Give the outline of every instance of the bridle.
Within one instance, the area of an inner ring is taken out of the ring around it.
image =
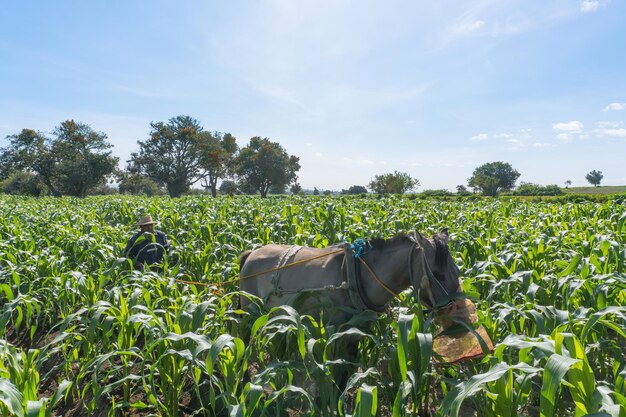
[[[411,234],[408,239],[412,242],[407,259],[408,259],[409,282],[412,287],[415,298],[419,302],[419,291],[424,291],[430,305],[430,309],[436,311],[453,301],[451,300],[443,306],[438,306],[432,292],[433,281],[440,290],[446,295],[446,299],[450,299],[450,294],[434,275],[429,265],[425,255],[425,249]],[[385,310],[385,305],[381,306],[377,306],[367,297],[360,274],[360,268],[358,268],[358,261],[363,264],[378,284],[395,298],[399,295],[387,286],[377,275],[364,259],[362,258],[361,253],[355,255],[355,262],[357,262],[355,269],[357,276],[356,280],[358,292],[365,306],[374,311],[381,312]],[[416,285],[416,279],[413,266],[413,253],[417,251],[421,258],[422,272],[422,278],[420,281],[420,286]]]

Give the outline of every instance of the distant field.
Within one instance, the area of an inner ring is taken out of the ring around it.
[[[564,193],[589,194],[611,194],[626,193],[626,185],[621,186],[606,186],[592,187],[594,186],[586,187],[578,187],[562,188]]]

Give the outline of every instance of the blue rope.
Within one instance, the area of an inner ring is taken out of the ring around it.
[[[350,247],[353,253],[353,256],[358,259],[359,257],[365,253],[365,251],[367,243],[364,239],[357,239]]]

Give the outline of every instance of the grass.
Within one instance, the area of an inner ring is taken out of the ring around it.
[[[562,188],[562,192],[570,194],[600,194],[604,195],[626,193],[626,184],[621,186],[600,186],[596,187],[592,186],[588,187],[578,187]]]

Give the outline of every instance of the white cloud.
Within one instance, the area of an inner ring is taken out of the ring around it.
[[[321,157],[324,155],[320,152],[316,152],[315,155],[317,157]]]
[[[601,129],[605,129],[618,128],[624,125],[622,121],[599,121],[598,123],[597,121],[597,126]]]
[[[359,161],[359,164],[364,165],[372,165],[375,163],[372,161],[367,159],[363,159]]]
[[[616,129],[605,129],[601,130],[601,133],[608,136],[618,137],[622,137],[626,138],[626,129],[624,128],[620,128]]]
[[[556,136],[559,140],[561,140],[565,142],[569,142],[573,139],[571,134],[567,133],[561,133]]]
[[[474,136],[470,138],[470,140],[475,141],[483,141],[488,139],[488,134],[484,133],[480,133],[480,134]]]
[[[508,133],[500,133],[502,134],[498,134],[497,137],[506,139],[511,138],[515,135],[513,135]]]
[[[309,142],[307,142],[306,141],[305,146],[309,147],[313,146],[313,143]]]
[[[557,123],[552,126],[554,130],[560,131],[575,132],[573,133],[582,131],[584,125],[579,121],[570,121],[568,122],[563,122]]]
[[[536,148],[548,148],[555,147],[555,145],[550,143],[546,143],[534,142],[532,146]]]
[[[626,103],[622,103],[614,102],[615,103],[611,103],[604,108],[604,111],[615,110],[625,110],[626,108]]]
[[[583,13],[594,12],[598,9],[600,5],[600,1],[598,0],[582,0],[580,3],[580,9]]]
[[[470,31],[474,31],[479,29],[485,25],[485,22],[482,20],[478,20],[476,21],[470,22],[465,25],[461,27],[461,30]]]

